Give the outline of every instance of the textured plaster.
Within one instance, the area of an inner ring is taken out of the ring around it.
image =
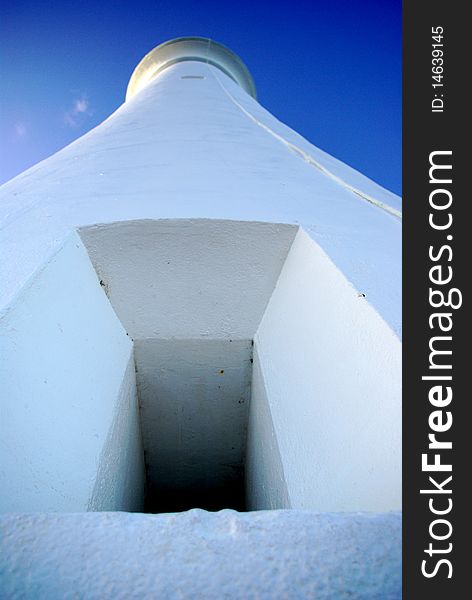
[[[399,514],[319,514],[295,511],[278,511],[242,513],[227,510],[216,513],[192,510],[181,514],[150,515],[114,513],[1,516],[0,571],[4,598],[47,600],[82,598],[89,600],[173,599],[242,600],[343,600],[401,600],[401,520]]]
[[[253,363],[250,408],[248,423],[245,471],[246,493],[246,510],[254,510],[292,508],[288,491],[278,442],[274,426],[272,413],[276,411],[276,407],[271,407],[256,348],[253,354]]]
[[[0,338],[2,342],[2,439],[6,445],[2,473],[2,511],[134,510],[139,507],[142,482],[141,441],[137,422],[132,337],[139,353],[149,342],[149,353],[137,361],[140,388],[156,389],[158,401],[185,406],[192,396],[184,378],[198,377],[212,390],[215,363],[229,358],[222,349],[216,361],[205,350],[191,369],[182,364],[172,373],[168,362],[176,352],[175,340],[236,339],[244,346],[254,337],[254,380],[249,417],[248,489],[256,508],[287,506],[323,510],[389,510],[400,506],[400,421],[401,249],[400,199],[309,143],[276,119],[218,69],[203,63],[186,62],[171,66],[94,130],[0,188],[0,225],[1,243]],[[316,514],[297,510],[247,513],[191,511],[179,514],[155,515],[108,513],[8,515],[2,516],[2,594],[8,598],[236,598],[400,599],[400,515]],[[168,339],[170,346],[141,377],[138,369],[156,352],[156,338]],[[175,399],[158,389],[168,377],[172,389],[180,378],[181,395]],[[237,423],[240,442],[245,434],[239,409],[228,419]],[[229,387],[246,386],[247,372],[242,370]],[[168,250],[179,259],[168,269],[161,259]],[[249,237],[231,220],[248,223]],[[159,240],[154,233],[165,225],[171,229]],[[97,272],[76,233],[79,228]],[[229,247],[234,252],[228,262],[220,249]],[[176,231],[186,223],[186,236]],[[219,401],[228,403],[233,391]]]
[[[144,456],[136,384],[134,359],[131,355],[116,401],[115,411],[109,432],[98,462],[97,471],[94,488],[87,509],[91,511],[122,510],[139,511],[144,510],[145,479]]]
[[[130,510],[139,506],[139,473],[142,468],[142,447],[137,422],[137,407],[132,343],[110,306],[79,237],[74,233],[18,299],[1,321],[0,368],[1,395],[0,412],[0,433],[2,444],[2,462],[0,472],[0,511],[63,510],[82,511],[94,506],[109,510]],[[97,471],[102,474],[97,482]]]
[[[265,384],[264,396],[259,397],[259,387],[254,387],[251,402],[253,411],[268,400],[292,508],[324,511],[381,510],[399,510],[401,506],[401,343],[361,294],[354,289],[317,244],[303,231],[298,232],[254,339],[254,360],[259,362]],[[277,478],[272,485],[279,486]]]
[[[190,339],[220,338],[248,340],[254,335],[275,285],[283,264],[297,231],[297,227],[278,224],[197,219],[167,220],[135,221],[81,229],[80,234],[115,311],[129,334],[134,340],[154,338]]]
[[[24,510],[137,509],[142,505],[143,473],[142,448],[136,408],[136,380],[139,397],[150,510],[173,510],[199,506],[203,508],[242,507],[242,484],[246,459],[247,507],[260,509],[287,508],[322,510],[398,510],[401,505],[401,347],[398,338],[313,239],[301,229],[273,224],[200,220],[131,222],[91,228],[81,232],[97,270],[96,274],[76,234],[2,320],[10,345],[3,364],[8,400],[4,401],[7,455],[2,510],[20,507]],[[34,338],[42,356],[23,378],[24,365],[18,344],[30,353]],[[122,327],[134,334],[136,376],[130,364],[132,338]],[[40,390],[44,401],[32,405],[21,400],[31,393],[36,399]],[[46,473],[56,473],[62,488],[57,485]],[[133,492],[122,494],[132,484]]]
[[[346,183],[387,204],[398,207],[399,199],[357,172],[322,152],[276,119],[228,77],[213,66],[187,61],[168,68],[131,100],[123,105],[102,124],[59,152],[0,187],[0,228],[2,232],[2,250],[0,310],[4,310],[31,276],[40,268],[75,227],[135,219],[190,218],[196,217],[299,224],[316,240],[353,285],[366,295],[367,300],[399,335],[401,320],[401,224],[397,218],[365,200],[342,182]],[[307,160],[307,156],[335,175],[335,179]],[[181,79],[189,75],[203,75],[204,79]],[[289,141],[291,147],[273,135],[270,131]]]

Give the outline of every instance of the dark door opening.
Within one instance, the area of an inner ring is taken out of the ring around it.
[[[222,339],[155,339],[135,341],[135,357],[146,474],[145,512],[176,512],[196,508],[214,511],[228,508],[245,511],[245,484],[244,469],[246,451],[252,366],[252,340]]]
[[[224,509],[231,509],[239,511],[246,511],[244,477],[242,473],[239,477],[230,482],[224,483],[218,486],[205,487],[203,485],[186,488],[174,489],[156,489],[146,494],[145,501],[144,512],[150,513],[179,512],[189,510],[193,508],[198,508],[210,511],[218,511]]]

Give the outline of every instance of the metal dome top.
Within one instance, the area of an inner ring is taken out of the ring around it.
[[[126,94],[126,101],[130,100],[161,72],[171,65],[184,61],[194,61],[203,62],[217,67],[237,83],[254,98],[256,98],[256,91],[254,82],[250,72],[238,56],[225,46],[208,38],[198,37],[181,37],[170,40],[159,45],[149,52],[140,62],[135,69],[129,81]]]

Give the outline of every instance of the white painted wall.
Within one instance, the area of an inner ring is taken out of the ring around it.
[[[115,480],[106,466],[126,464],[115,440],[136,433],[132,394],[131,343],[111,309],[74,231],[80,229],[93,261],[126,331],[134,338],[213,336],[250,340],[264,314],[255,339],[255,370],[252,413],[255,431],[249,435],[252,470],[248,483],[261,482],[256,505],[271,503],[328,510],[387,509],[399,507],[400,419],[401,243],[400,201],[397,197],[313,146],[271,115],[232,80],[210,64],[187,62],[171,66],[93,131],[0,188],[1,265],[0,307],[2,351],[1,393],[6,457],[2,475],[8,483],[7,509],[82,510],[88,507],[118,507],[121,491],[134,476],[140,487],[140,467],[126,469],[126,478]],[[282,239],[288,251],[294,226],[303,228],[286,262],[268,309],[263,313],[286,255],[282,250],[271,263],[271,246],[240,235],[232,224],[227,238],[197,235],[192,244],[168,231],[166,251],[179,251],[176,266],[159,268],[161,257],[151,228],[142,241],[135,221],[174,219],[186,220],[190,237],[198,228],[193,220],[266,222],[273,240]],[[92,240],[97,224],[108,224],[111,243],[103,245],[103,265],[96,262]],[[193,287],[178,289],[184,280],[190,286],[214,272],[207,282],[214,304],[208,311]],[[227,264],[217,251],[204,254],[205,247],[220,249],[232,237],[241,251]],[[131,233],[123,247],[116,244],[120,227]],[[157,275],[161,277],[161,290],[151,287]],[[275,500],[265,492],[276,482]],[[262,253],[267,252],[262,263],[250,260]],[[137,452],[126,442],[130,458]]]
[[[7,450],[3,478],[2,510],[136,510],[142,507],[144,479],[143,452],[137,406],[138,391],[149,491],[163,496],[162,508],[175,490],[218,493],[226,486],[237,486],[245,464],[247,506],[251,509],[284,508],[353,511],[393,510],[400,508],[401,472],[400,341],[359,291],[355,289],[315,242],[302,229],[276,224],[199,220],[130,222],[81,230],[88,251],[75,233],[18,299],[2,321],[3,438]]]
[[[252,339],[272,293],[297,230],[293,225],[200,219],[144,220],[82,228],[80,234],[114,309],[134,342],[144,448],[146,460],[149,507],[164,509],[169,506],[219,506],[240,507],[244,493],[243,469],[245,461],[249,398],[251,379]]]
[[[144,506],[145,490],[145,471],[143,447],[135,373],[135,362],[131,354],[117,397],[114,401],[115,407],[108,434],[99,458],[94,487],[87,507],[87,511],[108,511],[113,510],[142,511]],[[113,355],[113,351],[110,347],[108,351]]]
[[[259,444],[251,448],[248,476],[250,489],[263,480],[266,492],[256,495],[254,508],[269,508],[273,492],[277,500],[277,506],[324,511],[387,511],[401,508],[401,346],[398,339],[368,303],[368,299],[352,286],[326,255],[303,231],[299,231],[282,270],[276,287],[255,336],[255,362],[257,370],[251,400],[251,414],[267,413],[268,402],[274,428],[257,426],[258,420],[249,421],[250,439],[261,437]],[[278,444],[289,502],[285,498],[278,453],[265,450],[275,445],[274,433]]]
[[[121,222],[81,229],[79,233],[117,314],[130,336],[135,340],[154,338],[167,339],[231,338],[244,340],[251,339],[263,314],[297,230],[296,226],[283,224],[201,219],[164,219]]]
[[[27,289],[2,321],[2,436],[5,446],[2,510],[86,510],[139,509],[143,498],[144,473],[132,342],[111,307],[105,291],[127,330],[137,334],[135,352],[148,480],[152,490],[207,488],[237,479],[245,462],[248,508],[296,508],[322,510],[390,510],[400,508],[401,471],[400,342],[359,291],[353,288],[332,262],[304,231],[289,227],[259,223],[178,220],[134,223],[95,228],[80,232],[99,272],[97,276],[80,239],[75,233]],[[253,336],[255,340],[252,375],[250,364]],[[249,415],[246,409],[252,384]]]
[[[227,470],[242,465],[246,448],[247,503],[250,508],[307,508],[319,510],[391,510],[400,508],[401,470],[400,341],[369,304],[362,291],[356,290],[316,243],[303,231],[287,225],[203,220],[138,221],[84,229],[80,232],[115,310],[134,339],[149,484],[156,490],[198,487],[228,479]],[[252,388],[246,446],[246,412],[233,405],[251,382]],[[247,370],[252,337],[255,341],[252,383]],[[218,375],[219,368],[225,370],[224,378]]]
[[[253,364],[247,438],[245,473],[246,502],[248,510],[286,509],[291,508],[291,501],[288,493],[279,445],[273,421],[272,410],[276,411],[269,403],[267,395],[267,387],[264,380],[257,349],[253,353]]]
[[[143,478],[142,449],[137,420],[137,409],[132,344],[110,306],[79,237],[74,233],[18,298],[1,322],[0,353],[2,465],[0,471],[0,511],[32,511],[137,510],[141,507]]]
[[[401,329],[401,224],[398,219],[352,191],[345,183],[395,208],[400,206],[400,199],[342,163],[322,152],[279,121],[221,71],[203,63],[185,62],[171,66],[100,125],[64,149],[0,187],[0,228],[2,232],[0,275],[0,312],[8,307],[18,292],[75,228],[94,224],[139,219],[200,218],[274,222],[301,225],[354,285],[365,292],[369,302],[398,335]],[[204,79],[181,79],[188,75],[203,75]]]

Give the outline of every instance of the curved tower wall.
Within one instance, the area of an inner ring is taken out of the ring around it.
[[[400,268],[401,231],[398,198],[318,149],[278,121],[221,70],[207,63],[188,61],[169,66],[97,128],[0,188],[3,242],[2,287],[2,387],[7,463],[3,510],[137,510],[141,501],[144,475],[136,393],[151,406],[155,395],[145,393],[163,379],[144,377],[146,371],[172,373],[166,362],[173,355],[180,366],[187,361],[178,348],[179,339],[187,353],[191,339],[202,362],[200,372],[179,371],[211,390],[219,385],[220,357],[230,365],[238,386],[249,371],[248,413],[241,420],[241,458],[235,458],[233,472],[243,460],[249,508],[289,507],[322,510],[388,510],[400,508]],[[199,426],[212,429],[201,415],[217,415],[212,431],[219,432],[237,419],[202,406],[195,417]],[[231,367],[229,344],[240,342],[246,371]],[[202,453],[210,469],[222,458]],[[133,347],[137,373],[132,369]],[[152,355],[153,366],[144,368]]]

